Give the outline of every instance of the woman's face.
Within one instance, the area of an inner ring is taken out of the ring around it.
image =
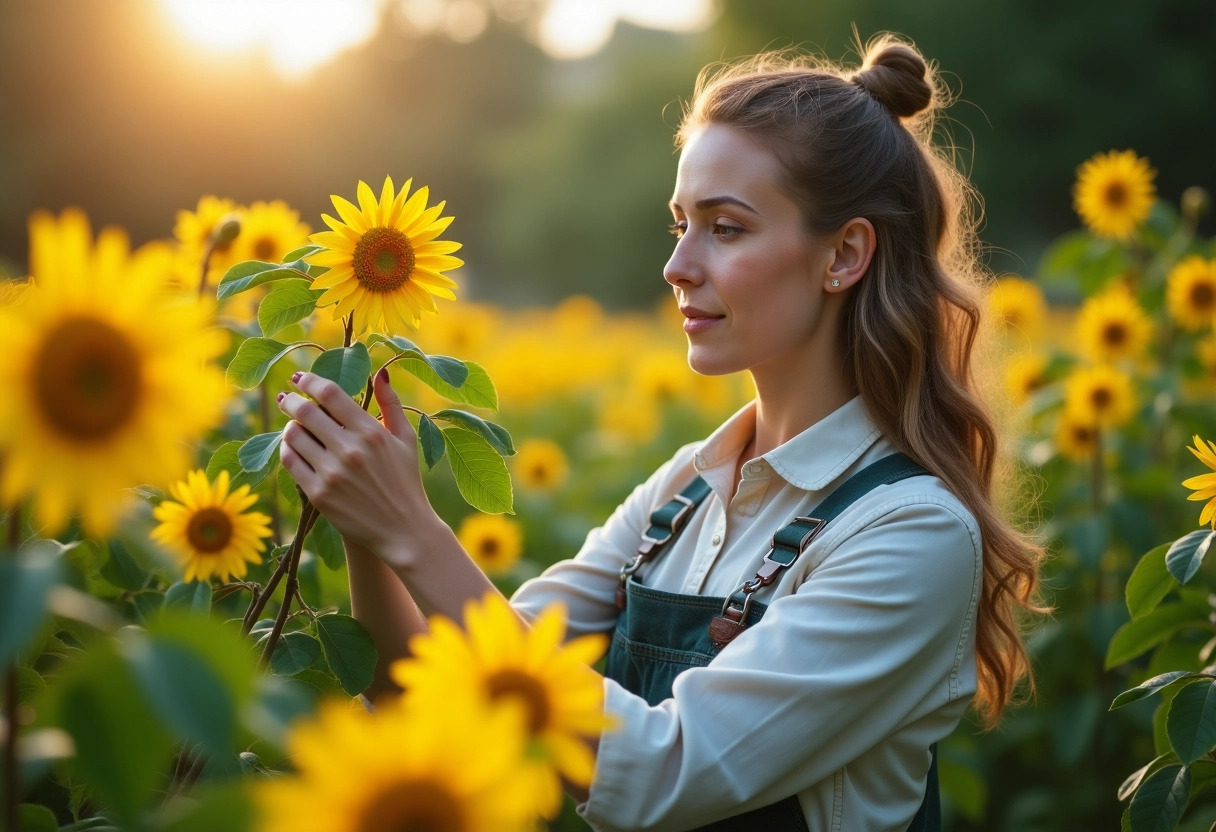
[[[778,185],[783,172],[775,156],[739,128],[710,124],[692,135],[681,153],[675,189],[670,205],[675,221],[671,229],[679,240],[663,272],[685,317],[689,364],[696,372],[715,375],[745,370],[759,371],[791,362],[796,366],[803,351],[813,348],[824,312],[824,286],[831,259],[831,247],[818,245],[806,230],[800,207]]]

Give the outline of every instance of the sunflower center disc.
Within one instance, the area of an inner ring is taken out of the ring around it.
[[[491,560],[497,557],[500,551],[500,545],[497,539],[487,538],[482,540],[478,548],[480,554],[487,559]]]
[[[386,293],[396,290],[408,280],[415,267],[415,255],[413,247],[405,234],[394,228],[376,227],[365,232],[355,247],[352,257],[354,275],[364,289],[371,292]]]
[[[128,424],[140,401],[142,389],[142,369],[139,353],[126,335],[104,322],[90,318],[74,318],[62,322],[47,335],[35,358],[33,382],[35,397],[43,417],[58,431],[69,438],[81,441],[94,441],[106,438]]]
[[[1211,285],[1203,284],[1197,284],[1192,287],[1190,294],[1191,301],[1193,305],[1202,309],[1207,309],[1212,306],[1216,296]]]
[[[1103,330],[1103,340],[1108,346],[1116,347],[1124,345],[1128,338],[1128,333],[1124,326],[1120,324],[1110,324]]]
[[[269,237],[260,237],[253,246],[253,251],[256,259],[268,262],[273,258],[276,252],[275,241]]]
[[[1104,388],[1097,388],[1091,394],[1091,401],[1096,410],[1101,411],[1105,410],[1111,405],[1113,398],[1111,391]]]
[[[1104,197],[1106,204],[1113,208],[1123,207],[1127,203],[1129,195],[1126,185],[1120,182],[1109,184],[1105,190]]]
[[[186,532],[189,543],[195,550],[206,553],[214,553],[226,547],[232,538],[233,529],[231,520],[226,512],[216,507],[208,507],[198,511],[191,517]]]
[[[497,672],[488,678],[487,685],[491,698],[496,700],[504,696],[513,696],[523,703],[527,710],[529,731],[533,735],[537,734],[548,724],[550,715],[549,699],[543,686],[531,675],[515,670],[508,669]]]
[[[413,780],[393,784],[372,798],[364,808],[355,829],[359,832],[464,832],[467,827],[462,806],[447,788],[438,783]]]

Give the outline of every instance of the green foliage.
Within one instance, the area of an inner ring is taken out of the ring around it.
[[[371,637],[358,621],[348,616],[339,614],[325,614],[317,617],[314,621],[315,632],[328,665],[346,693],[353,696],[363,692],[371,683],[377,659],[377,652]]]
[[[311,289],[309,281],[299,280],[286,280],[271,291],[259,304],[257,316],[262,335],[269,338],[285,327],[298,322],[312,314],[316,307],[316,302],[324,291]]]
[[[473,507],[483,512],[492,514],[513,513],[513,502],[509,475],[505,463],[493,445],[480,433],[456,427],[442,429],[447,455],[461,495]]]
[[[249,390],[259,385],[273,366],[291,351],[307,345],[302,343],[284,344],[269,338],[249,338],[242,342],[227,369],[227,379],[233,386],[243,390]]]
[[[371,360],[366,346],[361,342],[357,342],[348,347],[326,350],[316,358],[310,369],[311,372],[335,382],[349,395],[354,396],[365,389],[371,369]]]
[[[219,283],[217,290],[217,298],[222,300],[260,285],[273,281],[313,277],[309,270],[317,267],[311,267],[301,259],[284,265],[257,261],[247,261],[236,264],[229,269]]]

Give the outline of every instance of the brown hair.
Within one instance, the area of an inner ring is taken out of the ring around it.
[[[878,243],[867,275],[852,288],[843,310],[845,369],[882,432],[893,444],[937,475],[977,518],[983,545],[983,580],[977,627],[978,703],[989,726],[995,726],[1021,678],[1031,676],[1020,624],[1021,611],[1046,612],[1035,600],[1043,549],[1012,525],[999,507],[996,489],[1002,485],[997,422],[984,402],[972,369],[972,353],[980,331],[982,286],[990,277],[978,260],[977,196],[967,179],[933,143],[935,110],[948,102],[948,91],[914,47],[884,34],[864,45],[862,66],[854,71],[804,55],[766,53],[736,64],[710,66],[702,72],[676,138],[681,148],[693,132],[708,124],[735,126],[763,139],[784,167],[787,189],[802,207],[811,234],[828,235],[856,216],[871,221]]]

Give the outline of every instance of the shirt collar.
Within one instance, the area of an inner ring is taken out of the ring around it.
[[[865,453],[878,439],[880,432],[868,413],[859,395],[786,442],[761,457],[773,470],[793,486],[809,491],[821,490],[836,479]],[[756,403],[752,401],[743,407],[709,436],[694,455],[694,467],[701,472],[729,463],[733,464],[755,429]]]

